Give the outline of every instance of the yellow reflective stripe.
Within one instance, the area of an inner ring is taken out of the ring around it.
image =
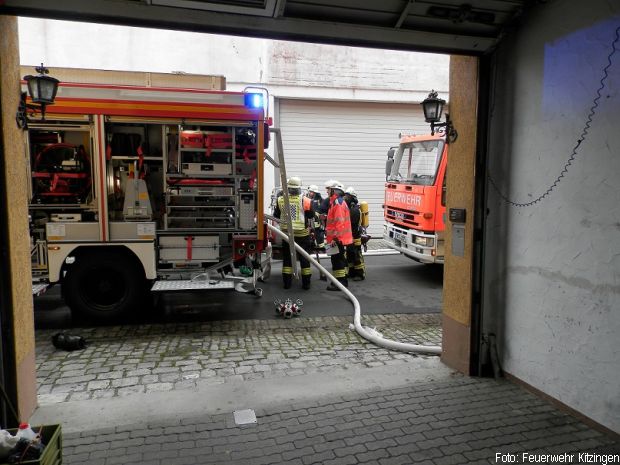
[[[282,273],[285,274],[292,274],[293,272],[293,268],[291,267],[282,267]]]
[[[346,277],[346,274],[344,269],[340,270],[333,270],[333,276],[337,278],[342,278]]]
[[[359,238],[355,238],[354,241],[354,245],[359,246],[361,245],[361,239]]]
[[[359,270],[364,270],[365,268],[364,264],[359,264],[361,265],[356,265],[355,264],[354,269]]]
[[[304,276],[313,274],[311,268],[302,268],[301,274]]]
[[[289,196],[290,211],[292,224],[294,232],[300,231],[305,229],[305,219],[303,203],[303,199],[299,196]],[[284,209],[284,198],[280,197],[277,201],[281,211],[285,210]],[[287,226],[284,221],[281,225],[281,230],[287,230]]]

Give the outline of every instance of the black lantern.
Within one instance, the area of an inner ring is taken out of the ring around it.
[[[448,115],[446,112],[446,120],[444,123],[440,123],[441,117],[443,112],[443,108],[446,102],[442,99],[438,98],[438,93],[432,89],[427,98],[422,103],[425,119],[425,121],[431,124],[431,135],[435,135],[435,128],[445,128],[437,132],[444,132],[446,135],[446,140],[451,143],[457,139],[458,135],[457,131],[453,127]]]
[[[23,78],[26,82],[28,87],[28,92],[33,103],[28,105],[26,102],[26,93],[22,92],[17,115],[17,123],[20,128],[27,129],[27,111],[32,110],[35,112],[40,109],[42,121],[45,119],[45,110],[46,106],[54,103],[58,87],[59,80],[46,75],[50,71],[42,64],[34,69],[38,72],[38,76],[28,75]]]

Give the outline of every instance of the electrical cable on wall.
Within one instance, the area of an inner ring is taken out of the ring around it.
[[[615,29],[615,38],[612,44],[612,49],[607,58],[607,64],[603,70],[603,76],[600,80],[600,86],[596,92],[596,96],[594,99],[583,130],[579,138],[574,146],[568,159],[559,175],[545,192],[535,199],[531,201],[523,203],[513,201],[508,198],[507,195],[501,192],[496,182],[489,172],[488,179],[490,184],[501,198],[503,200],[511,206],[520,207],[526,207],[531,206],[541,201],[550,194],[564,177],[570,167],[575,159],[578,149],[585,140],[589,132],[593,118],[599,105],[599,101],[602,96],[601,93],[606,86],[606,82],[609,76],[608,71],[612,64],[612,58],[618,50],[617,45],[620,40],[620,26]]]

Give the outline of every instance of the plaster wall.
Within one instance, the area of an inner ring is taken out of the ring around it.
[[[273,96],[287,98],[306,98],[420,103],[432,88],[447,96],[449,56],[445,55],[313,44],[176,31],[29,18],[20,18],[20,62],[24,65],[36,65],[43,62],[49,67],[62,67],[170,73],[174,71],[197,74],[224,75],[231,91],[250,84],[267,86]]]
[[[485,241],[484,296],[484,332],[498,334],[500,359],[504,370],[612,430],[620,431],[620,240],[620,141],[617,136],[620,112],[620,4],[614,0],[559,0],[540,5],[529,19],[501,44],[494,57],[496,68],[491,103],[491,117],[488,165],[491,182],[488,188],[488,212]],[[559,180],[550,193],[532,206],[512,206],[500,197],[524,204],[534,202]]]
[[[0,206],[7,209],[8,227],[8,254],[11,277],[12,328],[4,334],[11,334],[15,350],[15,371],[13,380],[8,374],[9,381],[17,385],[17,412],[22,420],[27,420],[36,406],[35,348],[33,304],[31,290],[30,250],[27,199],[27,163],[25,155],[24,134],[16,125],[15,114],[18,105],[20,92],[19,79],[18,44],[18,18],[0,15],[0,94],[1,107],[0,128],[1,151],[4,158],[4,176],[7,182],[5,187],[7,205]],[[2,274],[8,270],[1,270]]]

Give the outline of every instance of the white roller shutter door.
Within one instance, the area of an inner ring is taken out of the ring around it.
[[[336,179],[346,186],[355,186],[359,200],[365,200],[369,203],[370,219],[369,232],[373,238],[381,238],[383,229],[383,207],[386,157],[389,147],[398,145],[399,133],[427,134],[431,130],[424,121],[421,105],[291,100],[281,99],[279,103],[278,124],[281,129],[287,174],[300,176],[305,186],[316,183],[322,190],[327,179]]]

